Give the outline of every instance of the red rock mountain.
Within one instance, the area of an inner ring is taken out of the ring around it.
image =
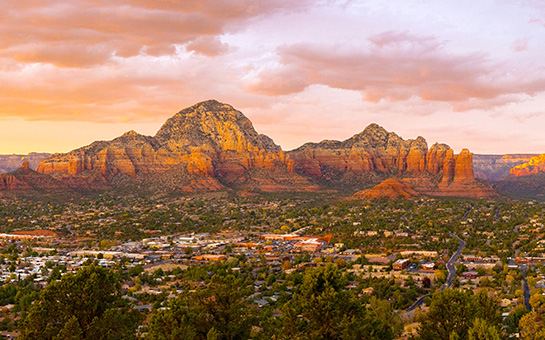
[[[210,100],[183,110],[167,120],[154,137],[144,136],[131,131],[111,141],[100,141],[65,154],[55,154],[41,162],[37,171],[43,174],[49,174],[63,181],[78,186],[103,187],[128,184],[127,178],[134,179],[133,183],[142,183],[142,179],[149,175],[153,175],[155,185],[153,189],[166,189],[177,191],[221,190],[228,186],[245,186],[266,191],[285,190],[289,188],[310,190],[314,187],[304,178],[294,172],[293,163],[280,148],[269,137],[257,133],[249,119],[229,105]]]
[[[464,149],[458,156],[445,144],[434,144],[429,149],[424,138],[405,140],[375,124],[370,125],[362,132],[344,141],[325,141],[318,143],[308,143],[295,150],[286,153],[268,137],[257,133],[248,118],[229,105],[209,100],[180,111],[165,122],[155,136],[145,136],[132,131],[110,141],[99,141],[64,154],[55,154],[41,161],[37,171],[43,175],[49,175],[71,187],[91,191],[116,190],[126,193],[167,193],[224,190],[237,189],[250,194],[254,191],[308,191],[321,189],[348,189],[352,192],[367,188],[391,177],[402,178],[404,183],[417,192],[430,195],[453,196],[488,197],[494,193],[491,189],[474,179],[471,153]],[[395,186],[385,183],[384,187],[394,190]]]
[[[308,143],[288,153],[293,160],[296,172],[323,182],[331,182],[346,186],[354,185],[354,183],[367,184],[380,181],[390,177],[403,177],[410,187],[423,194],[441,196],[484,197],[490,197],[495,194],[492,189],[474,178],[471,153],[465,148],[459,155],[454,155],[453,151],[448,145],[435,143],[429,149],[423,136],[413,140],[404,140],[395,133],[389,132],[376,124],[371,124],[360,133],[344,141],[336,141],[326,140],[319,143]]]
[[[510,174],[518,177],[532,175],[540,173],[545,172],[545,154],[541,154],[531,158],[526,162],[522,164],[518,165],[514,167],[510,170]]]
[[[69,186],[49,176],[41,174],[30,169],[29,161],[24,161],[19,169],[6,174],[0,174],[0,196],[8,195],[13,193],[20,194],[38,195],[45,194],[66,195],[75,194]]]

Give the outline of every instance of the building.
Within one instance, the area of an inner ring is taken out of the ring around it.
[[[395,261],[392,266],[394,270],[401,270],[406,269],[409,263],[409,259],[400,259],[396,261]]]

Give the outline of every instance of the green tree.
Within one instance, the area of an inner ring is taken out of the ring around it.
[[[527,340],[545,340],[545,329],[543,326],[543,321],[540,319],[543,317],[536,312],[530,312],[525,315],[521,318],[519,323],[520,335],[522,339]]]
[[[482,320],[492,327],[498,327],[501,323],[501,318],[495,300],[487,296],[486,291],[482,291],[478,294],[473,296],[471,292],[460,291],[449,289],[442,291],[438,291],[434,293],[432,297],[429,312],[425,314],[421,317],[421,325],[419,334],[419,338],[423,340],[439,339],[448,340],[452,337],[454,333],[461,339],[468,339],[469,331],[474,326],[474,321],[478,319]],[[479,327],[483,323],[479,321]]]
[[[156,311],[152,314],[149,325],[148,340],[172,340],[176,339],[201,340],[206,340],[209,334],[219,340],[249,339],[253,316],[252,308],[243,300],[242,288],[244,283],[231,275],[222,276],[215,274],[207,287],[196,292],[183,294],[170,302],[169,309]],[[210,333],[213,328],[214,332]]]
[[[110,270],[93,264],[80,269],[77,273],[64,275],[60,281],[51,282],[41,293],[39,299],[35,301],[21,327],[21,339],[33,339],[40,340],[57,339],[60,334],[73,334],[77,337],[81,329],[81,339],[132,339],[141,319],[140,313],[130,307],[121,297],[121,286],[114,273]]]
[[[380,305],[375,311],[366,309],[364,304],[351,292],[344,289],[348,281],[334,264],[330,264],[306,272],[299,290],[294,294],[293,298],[282,307],[283,316],[279,321],[280,333],[276,328],[275,333],[282,334],[281,339],[322,340],[345,339],[393,339],[395,331],[387,321],[388,317],[393,314],[391,310],[385,310]],[[383,318],[379,317],[379,313],[386,313]]]
[[[79,325],[78,319],[74,315],[73,317],[69,319],[59,333],[54,339],[57,340],[82,340],[83,338],[83,333]]]
[[[474,322],[472,327],[468,330],[469,340],[500,340],[500,334],[495,326],[480,318],[476,318]]]

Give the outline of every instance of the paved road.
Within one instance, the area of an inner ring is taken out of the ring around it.
[[[422,304],[424,300],[429,294],[427,294],[422,296],[413,303],[413,305],[405,310],[407,312],[411,312],[421,305],[423,305]]]
[[[449,274],[445,283],[440,289],[442,290],[446,287],[450,287],[454,278],[456,275],[456,271],[455,264],[458,260],[459,256],[460,256],[462,251],[465,247],[466,243],[462,240],[456,235],[455,234],[451,234],[451,236],[456,238],[459,242],[459,246],[457,250],[452,256],[446,264]]]
[[[530,297],[530,293],[526,277],[527,275],[527,270],[528,266],[525,264],[523,265],[519,265],[520,270],[521,269],[523,273],[523,277],[522,284],[524,300],[527,311],[531,311],[531,306],[529,302]]]
[[[472,207],[468,209],[464,215],[460,220],[460,221],[464,221],[468,216],[470,212],[473,208],[474,207]]]
[[[457,235],[451,233],[451,236],[456,238],[459,242],[459,246],[457,250],[451,257],[447,263],[446,267],[449,273],[448,277],[445,283],[439,288],[441,291],[445,289],[445,287],[450,287],[455,276],[456,276],[456,272],[455,263],[457,262],[460,255],[466,244],[465,241],[461,240]],[[415,301],[412,306],[405,310],[406,312],[410,312],[414,310],[418,307],[423,303],[425,297],[430,294],[426,294]]]

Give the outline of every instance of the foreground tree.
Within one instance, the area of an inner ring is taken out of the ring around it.
[[[474,320],[473,326],[469,329],[468,333],[469,337],[469,340],[501,340],[500,335],[496,327],[483,319],[478,318]]]
[[[396,325],[394,313],[389,305],[373,299],[372,308],[367,309],[353,292],[345,290],[347,279],[333,264],[305,272],[302,286],[289,302],[285,304],[281,311],[283,315],[280,319],[276,329],[277,339],[323,340],[344,339],[393,339],[399,329]]]
[[[520,337],[525,340],[545,340],[545,328],[543,324],[544,323],[541,315],[537,312],[530,312],[525,315],[521,318],[519,323],[520,333]]]
[[[173,340],[177,339],[194,340],[205,340],[209,339],[220,340],[243,340],[249,338],[253,320],[252,308],[244,301],[242,291],[243,283],[231,275],[224,276],[214,275],[210,284],[205,288],[193,293],[186,293],[171,301],[168,309],[155,311],[151,317],[149,324],[149,332],[146,339],[153,340]]]
[[[419,334],[419,339],[424,340],[449,340],[454,338],[463,340],[470,339],[470,330],[472,335],[472,339],[482,339],[483,334],[494,334],[498,333],[501,326],[501,317],[495,301],[487,296],[487,291],[482,291],[475,295],[470,292],[466,292],[449,289],[442,291],[437,291],[433,296],[429,311],[421,317],[421,324]]]
[[[22,325],[20,339],[36,340],[63,339],[99,339],[110,340],[135,338],[135,332],[141,320],[141,314],[130,307],[121,297],[121,284],[112,271],[96,265],[90,265],[81,269],[75,274],[65,274],[59,282],[51,282],[42,292],[39,299],[35,301]]]

